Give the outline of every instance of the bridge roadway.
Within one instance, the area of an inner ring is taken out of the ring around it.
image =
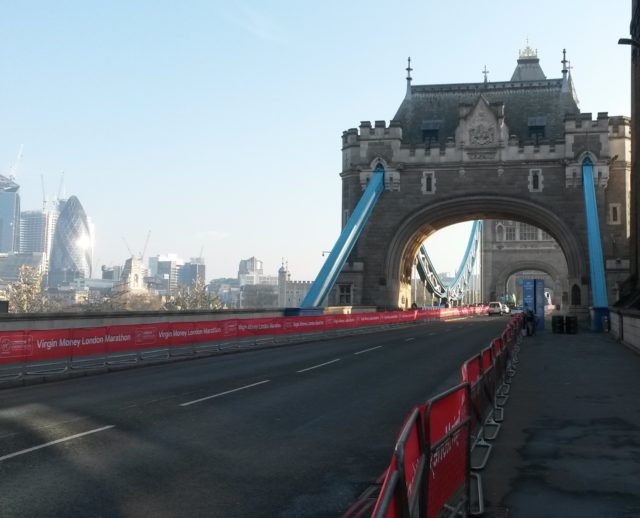
[[[490,342],[506,326],[506,318],[479,316],[442,321],[375,333],[148,367],[0,391],[0,513],[3,517],[24,516],[225,516],[338,516],[386,468],[402,421],[412,406],[459,381],[459,365]]]

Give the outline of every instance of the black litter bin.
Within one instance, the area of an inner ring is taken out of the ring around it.
[[[577,334],[578,330],[578,320],[577,316],[566,316],[565,319],[565,332],[568,334]]]
[[[565,317],[560,315],[554,315],[556,316],[552,316],[551,322],[552,326],[552,332],[554,333],[561,334],[565,332]]]

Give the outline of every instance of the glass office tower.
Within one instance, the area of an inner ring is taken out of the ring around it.
[[[11,179],[4,176],[0,175],[0,253],[19,252],[20,228],[20,206],[19,185]]]
[[[93,240],[88,219],[77,197],[71,196],[66,202],[62,202],[53,241],[49,269],[48,283],[51,288],[73,284],[77,280],[91,278]]]

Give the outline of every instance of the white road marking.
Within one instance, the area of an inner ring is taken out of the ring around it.
[[[340,361],[340,358],[327,362],[317,365],[307,368],[297,371],[297,373],[301,373],[309,371],[318,368],[334,363]]]
[[[405,342],[409,342],[415,340],[415,337],[412,337],[405,339]]]
[[[179,404],[179,406],[185,407],[193,404],[225,395],[246,389],[259,385],[264,384],[270,382],[270,380],[263,380],[263,381],[241,387],[220,393],[208,396],[191,401]]]
[[[428,336],[433,336],[437,334],[438,333],[433,332],[431,333],[429,333]]]
[[[110,425],[91,430],[56,440],[36,446],[16,452],[0,457],[0,461],[2,461],[24,454],[37,450],[60,443],[68,441],[84,436],[91,434],[96,433],[110,429],[115,427],[115,425]]]
[[[375,347],[374,347],[363,350],[353,353],[355,355],[363,354],[364,353],[381,348],[382,346],[377,346]]]

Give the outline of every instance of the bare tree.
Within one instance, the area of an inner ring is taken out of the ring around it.
[[[187,310],[193,310],[222,309],[222,302],[217,296],[210,294],[203,278],[197,276],[192,285],[188,286],[184,285],[179,286],[176,294],[167,305],[168,309]]]
[[[45,294],[42,289],[42,273],[36,268],[26,265],[21,265],[18,270],[18,275],[17,280],[9,285],[5,292],[5,296],[9,302],[9,311],[12,313],[28,313],[43,312],[47,310],[47,299]]]

